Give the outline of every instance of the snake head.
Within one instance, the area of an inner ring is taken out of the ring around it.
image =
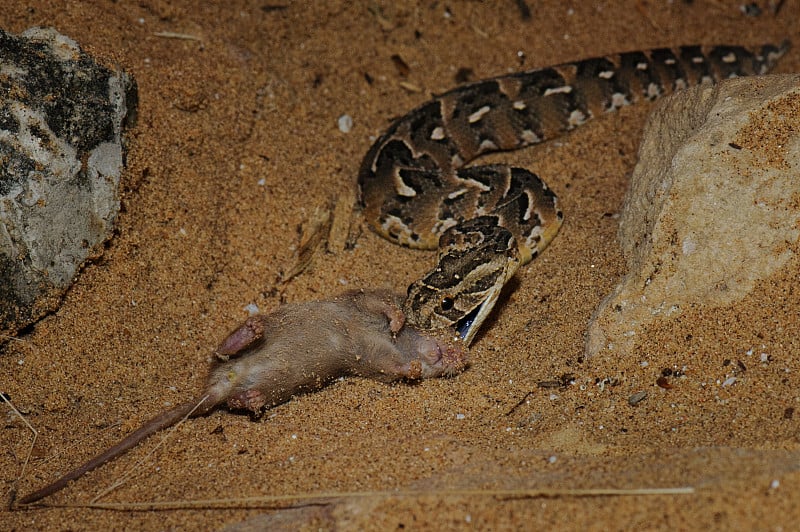
[[[499,225],[495,216],[482,216],[450,228],[441,235],[439,246],[439,255],[436,267],[421,279],[411,284],[403,308],[408,323],[424,331],[429,331],[448,328],[456,331],[468,347],[496,303],[503,287],[512,277],[520,265],[518,246],[511,232]]]

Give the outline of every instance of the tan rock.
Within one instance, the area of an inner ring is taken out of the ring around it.
[[[712,309],[733,304],[752,290],[756,282],[787,266],[798,270],[797,246],[800,235],[800,75],[776,75],[763,77],[732,79],[715,86],[698,86],[660,102],[649,119],[622,212],[619,237],[629,271],[595,311],[587,332],[586,353],[591,356],[606,350],[624,356],[630,351],[643,327],[655,320],[670,319],[690,307]]]

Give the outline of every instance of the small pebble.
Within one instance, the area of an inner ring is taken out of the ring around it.
[[[757,17],[761,15],[762,11],[760,7],[754,2],[747,4],[741,4],[739,8],[742,13],[747,16],[753,17]]]
[[[339,130],[343,133],[348,133],[352,130],[353,124],[353,120],[351,116],[346,113],[338,118],[338,126]]]
[[[635,406],[646,398],[648,394],[646,391],[640,391],[633,394],[629,397],[628,402],[630,406]]]

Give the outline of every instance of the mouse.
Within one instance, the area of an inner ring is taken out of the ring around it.
[[[414,381],[457,374],[467,367],[466,349],[456,333],[422,331],[408,325],[400,308],[404,297],[382,290],[354,290],[328,300],[284,304],[271,313],[253,315],[229,334],[217,347],[204,390],[196,399],[181,404],[154,417],[115,445],[46,486],[22,498],[18,504],[29,505],[53,494],[84,474],[116,458],[148,437],[189,417],[203,416],[223,404],[231,411],[246,411],[256,418],[267,409],[288,401],[294,396],[318,390],[339,377],[359,376],[387,383],[400,380]]]

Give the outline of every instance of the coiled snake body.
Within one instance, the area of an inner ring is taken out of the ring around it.
[[[690,46],[618,54],[498,77],[458,87],[424,104],[394,122],[373,145],[363,160],[358,179],[365,216],[373,229],[387,239],[409,247],[440,250],[437,264],[427,275],[410,285],[404,309],[408,322],[426,330],[454,326],[468,345],[495,303],[501,289],[521,265],[535,258],[557,234],[563,218],[555,195],[539,177],[525,169],[499,165],[465,166],[469,161],[487,152],[518,149],[558,137],[594,117],[640,100],[652,100],[688,86],[739,76],[765,73],[789,46],[786,42],[780,46],[766,45],[753,49],[736,46]]]

